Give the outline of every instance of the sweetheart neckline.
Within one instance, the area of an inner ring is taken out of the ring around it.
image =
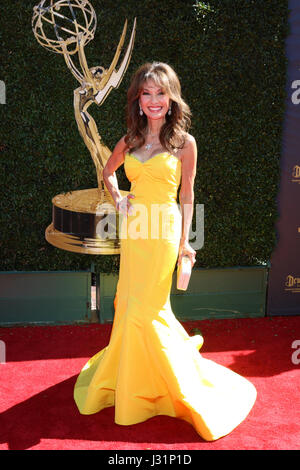
[[[134,155],[128,152],[125,154],[128,155],[132,157],[136,160],[143,165],[144,164],[145,164],[151,160],[158,156],[167,154],[168,155],[174,157],[177,161],[181,163],[181,160],[174,155],[168,152],[161,152],[151,157],[145,161],[143,162],[140,160]]]

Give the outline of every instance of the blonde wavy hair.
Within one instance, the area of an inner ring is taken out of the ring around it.
[[[171,115],[167,113],[165,117],[166,121],[161,128],[159,139],[162,147],[172,152],[177,149],[183,148],[185,141],[185,136],[191,124],[191,112],[189,107],[183,99],[181,95],[181,87],[179,79],[175,71],[168,64],[160,62],[155,62],[142,65],[135,73],[132,78],[127,94],[126,118],[127,122],[127,133],[125,137],[125,143],[130,150],[134,150],[140,148],[145,142],[145,138],[147,127],[147,118],[145,114],[139,115],[139,98],[144,85],[149,79],[153,80],[156,85],[162,88],[163,91],[169,95],[171,102]]]

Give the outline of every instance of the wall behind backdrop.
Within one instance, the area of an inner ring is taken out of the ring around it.
[[[193,113],[193,125],[190,131],[198,142],[198,168],[195,184],[195,203],[204,204],[205,245],[197,254],[196,267],[249,266],[269,261],[276,244],[275,224],[278,217],[276,202],[280,173],[280,158],[285,95],[286,63],[284,42],[288,32],[288,0],[212,0],[205,2],[190,0],[148,0],[138,3],[134,0],[92,0],[98,22],[95,38],[84,48],[89,66],[110,66],[126,17],[131,31],[133,17],[137,16],[137,35],[130,65],[118,90],[113,90],[101,108],[90,106],[89,111],[95,119],[104,142],[112,149],[126,131],[125,118],[126,93],[132,73],[144,62],[157,60],[166,62],[175,68],[181,81],[183,94]],[[0,151],[0,229],[0,270],[87,270],[93,261],[97,272],[118,272],[120,255],[91,256],[72,253],[57,249],[45,241],[44,233],[52,218],[52,197],[62,192],[97,187],[96,171],[90,155],[79,134],[73,112],[73,90],[80,86],[66,67],[63,56],[48,51],[39,45],[31,30],[33,7],[38,1],[19,2],[12,0],[1,9],[0,30],[0,78],[6,84],[6,104],[1,104]],[[131,187],[121,166],[117,173],[120,188],[128,191]]]

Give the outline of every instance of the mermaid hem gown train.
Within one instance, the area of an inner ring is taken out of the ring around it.
[[[74,399],[81,414],[94,414],[107,407],[115,406],[115,423],[122,425],[132,425],[158,415],[165,415],[185,420],[191,424],[203,439],[211,441],[228,434],[246,418],[256,399],[256,389],[248,380],[227,368],[203,357],[199,352],[204,339],[198,335],[190,337],[171,310],[170,295],[173,274],[176,264],[181,233],[181,215],[177,202],[177,193],[181,176],[181,161],[175,156],[166,152],[155,155],[143,163],[130,153],[125,155],[124,169],[131,184],[130,192],[136,196],[130,200],[135,210],[132,214],[122,218],[121,231],[121,247],[119,276],[114,302],[115,314],[109,344],[90,359],[79,374],[74,389]],[[140,226],[144,226],[138,239],[135,234]],[[162,211],[152,209],[163,206]]]

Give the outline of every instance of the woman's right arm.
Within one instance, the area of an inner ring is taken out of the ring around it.
[[[119,190],[116,174],[115,172],[124,162],[125,153],[127,149],[127,147],[123,136],[116,145],[103,170],[103,176],[104,182],[114,201],[117,210],[120,210],[120,203],[123,199],[123,198]],[[134,197],[133,195],[129,195],[126,197]]]

